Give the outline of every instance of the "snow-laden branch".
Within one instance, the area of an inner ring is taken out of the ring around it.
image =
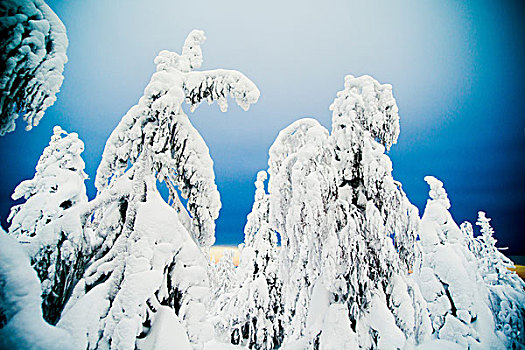
[[[15,127],[15,121],[20,113],[24,113],[23,119],[27,122],[26,130],[30,130],[34,126],[38,125],[47,108],[54,104],[58,92],[62,84],[64,66],[67,61],[66,51],[68,44],[65,27],[58,17],[43,0],[25,0],[19,1],[9,0],[2,2],[0,9],[0,45],[1,49],[0,56],[0,135],[13,131]]]

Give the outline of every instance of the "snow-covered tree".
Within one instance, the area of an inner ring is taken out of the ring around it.
[[[0,226],[0,349],[30,349],[41,350],[54,349],[58,350],[75,349],[70,336],[67,332],[49,325],[43,320],[40,293],[40,282],[35,271],[31,268],[29,258],[22,248],[13,237],[7,235]]]
[[[208,275],[208,248],[214,241],[214,223],[220,207],[219,195],[214,180],[213,164],[207,146],[182,109],[182,102],[187,101],[193,109],[204,99],[210,102],[217,100],[222,110],[226,110],[226,96],[232,96],[243,109],[258,100],[259,92],[253,83],[239,72],[225,70],[191,71],[202,64],[202,55],[200,45],[204,39],[203,31],[192,31],[186,39],[181,55],[163,50],[156,59],[157,69],[138,104],[126,114],[108,139],[96,177],[97,197],[87,205],[82,216],[88,230],[93,232],[96,244],[103,253],[98,253],[74,291],[59,325],[71,331],[79,345],[90,350],[99,347],[117,349],[149,348],[165,337],[173,343],[178,342],[168,327],[162,326],[167,322],[185,330],[188,339],[194,348],[200,348],[213,336],[213,329],[206,316],[210,289]],[[155,180],[165,181],[168,187],[170,206],[160,197]],[[187,200],[187,212],[181,203],[178,192]]]
[[[465,348],[503,348],[501,341],[496,337],[494,321],[489,306],[488,292],[478,271],[477,260],[468,248],[468,239],[457,225],[449,212],[450,203],[442,182],[431,176],[426,176],[425,181],[430,185],[430,198],[427,202],[421,225],[420,236],[423,253],[422,264],[418,278],[423,296],[427,302],[432,322],[433,334],[437,338],[454,342]]]
[[[52,324],[56,323],[76,281],[81,277],[84,270],[85,257],[89,252],[80,221],[79,209],[87,202],[86,190],[84,182],[87,177],[84,171],[85,165],[81,155],[85,146],[76,133],[67,133],[56,125],[50,142],[39,159],[33,179],[24,181],[17,186],[12,196],[14,200],[24,198],[25,202],[12,208],[8,219],[10,222],[9,233],[15,236],[25,247],[31,259],[31,263],[42,282],[42,295],[44,318]]]
[[[322,332],[328,329],[323,320],[346,315],[347,319],[339,321],[348,325],[356,343],[363,348],[380,348],[386,344],[402,347],[407,343],[416,344],[424,340],[431,330],[424,301],[417,285],[408,275],[409,271],[418,267],[419,251],[416,242],[419,220],[417,210],[408,200],[401,187],[392,177],[392,164],[385,152],[397,139],[399,132],[399,118],[390,85],[382,85],[369,76],[358,77],[346,76],[345,89],[339,93],[330,108],[333,112],[332,135],[313,119],[304,119],[296,122],[281,132],[270,150],[269,170],[270,224],[282,236],[282,250],[281,255],[286,344],[305,341],[309,344],[299,346],[328,346]],[[384,322],[377,322],[376,312],[389,313]]]
[[[283,297],[285,334],[287,341],[292,341],[305,335],[307,317],[312,287],[319,277],[322,269],[322,246],[329,234],[331,224],[327,214],[336,192],[332,163],[333,151],[329,142],[328,131],[313,119],[301,119],[281,131],[270,149],[269,168],[270,177],[268,186],[270,197],[269,221],[272,228],[281,234],[281,258],[280,277],[283,282]]]
[[[363,347],[381,347],[388,343],[402,347],[406,343],[418,343],[424,340],[429,331],[424,305],[419,289],[408,275],[409,270],[417,269],[419,250],[416,244],[418,221],[417,209],[409,202],[399,183],[392,178],[392,164],[385,152],[396,142],[399,135],[399,122],[398,109],[389,84],[381,84],[369,76],[355,77],[350,75],[345,77],[344,91],[339,92],[330,108],[333,114],[331,139],[335,154],[334,166],[337,171],[338,198],[336,216],[336,233],[339,238],[339,262],[335,266],[342,266],[331,278],[339,283],[330,283],[337,298],[347,303],[352,327],[357,329],[359,345]],[[377,310],[391,313],[381,325],[373,315]],[[349,244],[353,249],[345,248]],[[343,261],[351,262],[344,265]]]
[[[207,146],[182,109],[182,104],[185,100],[191,107],[192,112],[203,100],[211,103],[216,100],[222,111],[226,111],[227,105],[226,97],[230,96],[245,110],[258,100],[259,92],[256,86],[240,72],[220,69],[207,71],[193,71],[202,65],[202,53],[200,47],[205,38],[202,31],[194,30],[187,36],[181,55],[163,50],[156,58],[157,69],[138,104],[130,109],[112,133],[106,145],[101,163],[97,171],[96,188],[101,191],[113,181],[120,177],[128,167],[128,162],[134,163],[147,149],[152,164],[152,168],[158,179],[166,182],[170,191],[170,199],[177,208],[181,207],[176,188],[187,201],[187,208],[191,216],[191,232],[202,247],[208,249],[214,242],[214,221],[217,217],[220,207],[220,200],[214,179],[213,164]]]
[[[24,114],[23,119],[27,122],[26,130],[30,130],[34,126],[38,125],[47,108],[54,104],[58,92],[62,84],[64,66],[67,61],[66,51],[68,44],[65,27],[58,17],[43,0],[4,0],[0,5],[0,136],[15,129],[15,121],[20,113]]]
[[[214,280],[212,284],[212,299],[215,301],[219,299],[223,295],[229,292],[234,284],[236,268],[233,261],[234,253],[233,249],[226,249],[223,251],[223,255],[219,261],[215,266],[212,266],[215,273]]]
[[[242,344],[251,349],[271,349],[278,348],[282,341],[283,335],[281,289],[282,284],[278,277],[277,237],[274,231],[270,229],[268,220],[269,210],[269,199],[264,188],[264,182],[267,176],[266,172],[262,171],[257,174],[255,200],[245,228],[245,241],[240,248],[241,252],[240,263],[237,271],[236,284],[230,293],[219,299],[218,317],[224,324],[219,323],[219,332],[222,330],[233,344]]]
[[[525,348],[525,283],[515,272],[510,270],[514,266],[513,262],[500,252],[496,246],[496,240],[493,236],[494,231],[490,224],[490,220],[483,211],[479,211],[477,224],[480,228],[481,234],[478,238],[480,248],[479,257],[479,268],[484,281],[489,291],[490,304],[496,323],[496,329],[505,339],[506,348],[518,349]]]

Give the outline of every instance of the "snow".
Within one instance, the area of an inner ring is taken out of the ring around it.
[[[192,112],[201,102],[216,103],[226,112],[229,97],[245,110],[259,99],[257,86],[240,72],[221,69],[197,72],[203,61],[201,46],[206,36],[196,29],[187,36],[180,54],[164,50],[154,59],[157,68],[138,103],[127,112],[108,139],[96,177],[97,197],[86,201],[83,144],[75,133],[67,133],[58,126],[39,160],[34,178],[20,183],[12,197],[26,201],[11,209],[9,237],[0,229],[0,348],[57,349],[258,349],[415,349],[456,348],[485,349],[522,348],[525,343],[525,283],[509,269],[514,264],[499,252],[489,218],[481,211],[478,218],[481,234],[475,238],[471,223],[457,225],[449,211],[451,203],[441,181],[429,175],[423,179],[430,185],[429,198],[422,219],[392,174],[393,166],[387,152],[400,135],[398,109],[390,84],[381,84],[370,76],[346,76],[344,86],[332,103],[332,131],[327,130],[312,118],[298,120],[280,132],[269,151],[268,171],[257,172],[253,207],[247,218],[244,243],[239,246],[240,264],[235,268],[232,251],[226,250],[218,265],[210,264],[208,252],[215,239],[215,223],[221,205],[209,149],[181,106],[186,102]],[[21,51],[30,63],[48,52],[42,46],[56,24],[42,0],[23,1],[19,9],[12,0],[6,3],[17,14],[2,18],[0,29],[15,27],[9,42],[13,49],[22,41]],[[29,126],[35,125],[55,95],[49,95],[35,115],[26,114]],[[58,67],[48,81],[58,90],[62,70]],[[159,193],[158,184],[164,182],[169,192],[167,204]],[[12,129],[12,120],[0,125],[0,135]],[[39,9],[31,20],[21,13]],[[18,73],[16,66],[8,66],[5,74]],[[32,31],[21,38],[27,21]],[[28,103],[38,102],[38,96],[28,97]],[[10,82],[3,75],[0,83]]]
[[[161,51],[155,59],[157,68],[138,103],[128,111],[112,133],[106,144],[96,177],[95,185],[100,192],[125,173],[129,163],[135,163],[145,151],[142,145],[151,144],[146,151],[156,169],[155,174],[159,180],[165,182],[170,192],[170,200],[180,212],[185,211],[180,202],[178,190],[183,198],[187,199],[187,208],[191,218],[191,232],[200,245],[207,249],[214,243],[215,220],[218,216],[221,205],[209,150],[201,136],[193,126],[181,107],[185,100],[193,111],[204,100],[210,103],[217,101],[222,111],[227,109],[227,97],[231,97],[244,109],[257,102],[260,93],[255,84],[240,72],[222,69],[205,71],[195,71],[191,69],[200,67],[202,60],[200,45],[205,39],[203,31],[194,30],[188,35],[180,55],[174,52]]]
[[[0,73],[0,136],[15,129],[15,121],[20,113],[24,113],[23,119],[27,122],[26,131],[37,125],[45,112],[56,100],[56,95],[62,86],[64,66],[67,61],[66,51],[68,44],[65,27],[58,17],[43,0],[8,0],[2,2],[2,7],[0,11],[0,26],[3,34],[0,40],[0,45],[3,49],[0,54],[3,69]],[[27,79],[16,79],[24,75]]]
[[[173,349],[175,344],[179,350],[191,350],[192,348],[186,333],[185,329],[181,323],[179,318],[176,316],[171,308],[162,305],[157,312],[157,315],[147,336],[143,339],[137,340],[137,350],[168,350]]]
[[[14,238],[7,235],[0,227],[0,349],[60,349],[73,349],[71,338],[68,333],[48,324],[43,320],[40,293],[40,283],[36,273],[30,266],[29,258]]]

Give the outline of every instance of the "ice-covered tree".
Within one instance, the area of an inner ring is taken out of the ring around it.
[[[44,150],[38,162],[35,175],[32,179],[24,181],[17,186],[12,196],[14,200],[23,198],[25,202],[13,207],[8,219],[10,222],[9,233],[15,236],[23,244],[31,259],[31,263],[42,282],[42,307],[45,319],[52,324],[56,323],[74,285],[82,275],[84,269],[85,257],[90,251],[82,230],[79,211],[87,201],[85,182],[87,176],[84,171],[85,165],[81,155],[85,146],[76,133],[67,133],[56,125],[49,144]]]
[[[496,246],[497,241],[493,238],[494,231],[490,224],[491,219],[486,216],[485,212],[480,211],[476,224],[480,227],[481,235],[477,237],[480,249],[479,254],[479,268],[484,281],[489,291],[490,306],[495,318],[497,332],[503,335],[505,342],[507,348],[517,349],[525,347],[525,283],[515,272],[510,270],[514,266],[513,262],[500,252]]]
[[[82,216],[88,230],[93,231],[99,252],[76,287],[59,325],[72,331],[80,346],[90,349],[99,347],[121,349],[132,349],[151,346],[164,337],[177,341],[161,319],[168,318],[170,324],[181,325],[193,347],[200,348],[213,334],[213,328],[206,318],[209,293],[207,250],[214,241],[214,223],[220,207],[219,195],[214,180],[213,164],[207,146],[182,109],[182,102],[187,101],[193,109],[203,100],[210,102],[217,100],[222,110],[226,109],[226,96],[232,96],[243,109],[258,100],[259,92],[253,83],[239,72],[225,70],[191,71],[202,64],[201,42],[205,39],[202,31],[192,31],[186,39],[181,55],[163,50],[156,59],[157,69],[138,104],[130,109],[108,139],[96,177],[97,197],[87,205]],[[160,197],[155,180],[165,181],[168,187],[170,206]],[[181,204],[178,192],[187,200],[187,211]],[[88,317],[79,317],[88,310]]]
[[[340,91],[330,107],[332,111],[332,131],[331,140],[334,148],[336,176],[338,191],[335,217],[339,256],[337,266],[342,266],[330,278],[337,283],[329,283],[338,300],[344,301],[348,306],[352,329],[357,330],[359,346],[381,348],[386,343],[403,347],[405,342],[418,344],[428,333],[427,318],[422,298],[418,287],[408,275],[409,270],[417,269],[419,250],[416,244],[418,221],[417,209],[409,202],[399,183],[392,178],[392,164],[385,152],[396,142],[399,135],[399,120],[398,109],[390,84],[381,84],[369,76],[355,77],[350,75],[345,77],[344,90]],[[378,311],[391,313],[390,321],[379,324],[372,314]],[[345,260],[352,263],[342,265]],[[349,245],[352,249],[345,249]]]
[[[264,182],[267,176],[266,172],[262,171],[257,174],[255,200],[245,228],[245,242],[240,246],[241,253],[239,266],[237,271],[236,284],[229,295],[226,295],[218,300],[219,306],[217,314],[222,322],[218,322],[219,332],[223,331],[233,344],[242,344],[251,349],[274,349],[280,346],[283,336],[281,289],[282,284],[278,276],[277,238],[275,233],[269,226],[269,199],[264,188]]]
[[[62,84],[64,66],[67,61],[66,51],[68,44],[65,27],[58,17],[43,0],[7,0],[1,2],[0,7],[0,136],[15,129],[15,121],[22,112],[23,118],[27,123],[26,130],[30,130],[34,126],[38,125],[47,108],[54,104],[58,92]]]
[[[450,203],[442,182],[431,176],[426,176],[425,181],[430,185],[430,198],[427,202],[419,234],[423,251],[422,266],[418,274],[418,278],[422,293],[427,302],[432,322],[433,334],[437,338],[454,342],[463,347],[479,348],[503,348],[502,344],[495,334],[495,326],[489,306],[488,293],[478,272],[477,265],[477,260],[468,248],[466,236],[457,225],[449,212]]]

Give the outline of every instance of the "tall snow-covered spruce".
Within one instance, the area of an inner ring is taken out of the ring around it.
[[[87,176],[84,172],[85,165],[81,155],[85,146],[76,133],[67,133],[56,125],[50,142],[39,159],[33,179],[24,181],[17,186],[12,196],[14,200],[24,198],[25,202],[12,208],[8,219],[10,222],[9,233],[15,236],[29,254],[31,263],[42,283],[42,306],[44,317],[52,325],[57,322],[74,285],[82,277],[85,261],[85,256],[89,254],[89,248],[82,229],[79,212],[87,202],[86,190],[84,182]]]
[[[3,0],[0,5],[0,136],[15,130],[15,121],[21,113],[27,124],[26,130],[30,130],[34,126],[38,125],[47,108],[54,104],[58,92],[62,84],[64,66],[67,61],[66,51],[68,44],[65,27],[58,17],[43,0]]]
[[[174,52],[162,51],[155,59],[157,68],[137,105],[131,108],[112,133],[106,145],[96,177],[97,196],[87,207],[82,216],[88,231],[92,232],[98,253],[75,289],[59,325],[71,331],[79,346],[88,349],[102,348],[121,349],[155,349],[167,344],[176,344],[181,348],[192,346],[199,349],[213,336],[213,329],[207,319],[206,306],[209,298],[208,263],[208,250],[214,241],[215,220],[220,208],[219,194],[214,179],[213,164],[205,142],[190,122],[182,107],[185,100],[193,111],[203,99],[210,103],[216,100],[223,111],[227,108],[226,97],[232,97],[245,110],[259,98],[259,92],[256,86],[240,72],[227,70],[193,71],[202,64],[201,44],[205,39],[203,31],[194,30],[188,35],[180,55]],[[156,180],[164,181],[169,189],[169,206],[161,197],[157,188]],[[178,192],[187,200],[187,209],[183,207]]]

